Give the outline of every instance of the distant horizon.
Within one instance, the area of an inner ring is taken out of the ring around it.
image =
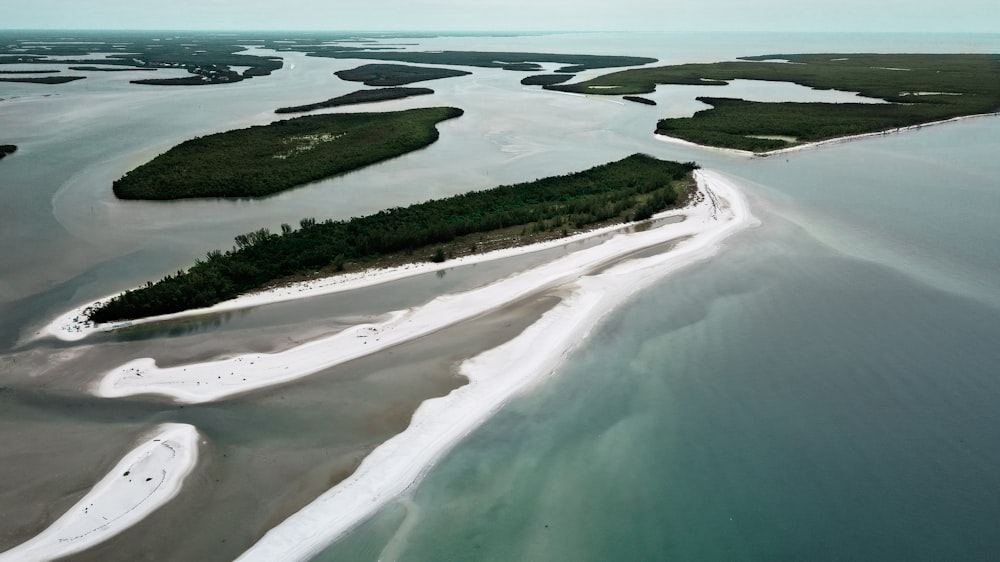
[[[499,32],[513,30],[520,32],[761,32],[814,33],[833,32],[856,33],[908,32],[919,33],[1000,33],[1000,10],[994,0],[955,0],[945,3],[922,0],[886,0],[876,3],[865,0],[813,0],[807,5],[791,0],[765,0],[751,5],[735,4],[730,0],[706,0],[664,3],[657,0],[625,0],[612,4],[599,0],[486,0],[473,4],[460,0],[380,0],[358,5],[333,5],[321,0],[239,0],[174,0],[170,3],[126,2],[119,0],[93,0],[83,3],[60,0],[37,0],[5,7],[2,30],[259,31],[354,31],[395,30],[437,32]]]
[[[186,33],[327,33],[378,34],[461,35],[481,35],[502,36],[576,34],[626,33],[647,34],[793,34],[824,35],[853,34],[878,35],[1000,35],[1000,31],[953,31],[917,30],[899,31],[853,30],[849,29],[820,31],[790,29],[786,30],[770,29],[755,30],[737,29],[674,30],[608,29],[604,30],[588,29],[535,30],[529,29],[380,29],[355,29],[341,28],[320,29],[290,28],[285,29],[245,28],[151,28],[43,27],[0,27],[0,32],[91,32],[124,33],[136,32],[167,33],[177,32]]]

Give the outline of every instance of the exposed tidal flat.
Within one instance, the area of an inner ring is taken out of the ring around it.
[[[349,303],[329,297],[325,306],[293,302],[127,334],[102,334],[81,344],[42,341],[14,347],[57,312],[178,268],[253,226],[295,221],[329,207],[329,216],[351,216],[479,185],[485,187],[567,172],[640,151],[723,171],[743,185],[763,226],[730,240],[719,257],[651,289],[604,323],[550,382],[511,404],[432,470],[423,484],[323,555],[337,559],[374,559],[383,551],[399,559],[508,557],[604,559],[625,554],[707,559],[778,558],[982,559],[995,550],[995,475],[995,346],[999,260],[995,226],[998,124],[989,117],[758,161],[658,142],[650,134],[656,118],[694,100],[680,92],[653,93],[657,108],[537,92],[508,70],[476,69],[472,78],[437,83],[434,103],[465,108],[464,119],[444,124],[440,141],[422,152],[262,202],[118,203],[106,191],[111,180],[158,152],[191,136],[271,121],[274,106],[309,103],[355,89],[329,74],[357,63],[289,56],[282,71],[239,84],[168,92],[126,84],[118,72],[58,86],[58,95],[43,98],[35,85],[4,84],[0,114],[18,154],[4,161],[2,234],[10,267],[3,270],[4,451],[3,544],[10,547],[40,531],[102,477],[147,430],[170,420],[197,426],[208,442],[179,496],[137,526],[82,557],[137,556],[232,559],[270,528],[352,469],[369,448],[402,430],[421,399],[445,394],[463,381],[436,367],[423,379],[404,368],[389,375],[368,366],[350,376],[313,377],[302,383],[209,406],[179,406],[155,399],[98,400],[84,394],[97,375],[131,358],[155,354],[174,364],[280,349],[330,333],[367,315],[395,309],[384,302],[410,299],[413,285],[387,285]],[[997,52],[999,39],[980,36],[682,36],[644,34],[522,38],[443,38],[425,41],[421,49],[465,48],[546,52],[617,52],[686,62],[773,52],[829,52],[849,40],[853,50]],[[436,359],[470,337],[477,349],[481,332],[461,329],[422,349]],[[458,280],[457,270],[418,281],[428,300]],[[146,130],[128,121],[128,108],[141,110]],[[417,98],[386,104],[397,109],[425,104]],[[253,513],[247,526],[224,513]],[[217,503],[220,516],[196,516]],[[330,308],[346,311],[339,323]]]

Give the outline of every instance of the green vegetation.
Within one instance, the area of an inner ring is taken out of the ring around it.
[[[17,145],[0,145],[0,159],[2,159],[8,155],[14,153],[17,149]]]
[[[626,95],[622,97],[625,100],[647,105],[652,105],[654,106],[658,104],[655,101],[641,96]]]
[[[86,78],[82,76],[46,76],[44,77],[0,77],[0,82],[30,83],[39,84],[50,84],[50,85],[66,83]]]
[[[102,322],[144,317],[208,306],[296,275],[321,270],[340,271],[350,267],[369,267],[388,254],[402,256],[408,261],[423,260],[444,261],[449,253],[441,245],[476,250],[502,240],[538,235],[557,236],[595,224],[644,219],[678,202],[678,185],[688,178],[696,165],[662,161],[645,155],[635,155],[581,172],[455,196],[342,221],[303,219],[298,230],[284,224],[280,235],[264,229],[236,237],[236,246],[225,252],[213,251],[186,271],[182,271],[116,297],[88,312],[91,321]]]
[[[462,115],[462,109],[438,107],[395,112],[338,114],[308,116],[196,138],[185,142],[131,171],[113,184],[115,194],[122,199],[173,199],[207,197],[260,197],[376,163],[429,145],[438,138],[436,123]]]
[[[241,37],[233,34],[161,34],[150,32],[116,32],[74,31],[69,38],[66,32],[38,32],[27,34],[16,32],[0,32],[0,64],[92,65],[119,66],[131,70],[151,70],[166,68],[187,70],[192,76],[182,78],[139,80],[133,82],[139,84],[180,85],[200,85],[233,83],[256,76],[264,76],[283,66],[280,58],[241,54],[247,48],[243,45],[264,44],[266,39]],[[241,73],[231,70],[234,65],[250,67]],[[108,58],[93,60],[93,54],[106,54]],[[49,60],[50,55],[60,57],[57,61]]]
[[[536,75],[525,77],[520,82],[521,84],[530,86],[533,85],[543,86],[563,83],[571,79],[572,75],[564,74],[559,75],[551,74],[546,75]]]
[[[334,72],[342,80],[361,82],[368,86],[398,86],[422,81],[461,76],[472,74],[470,72],[447,69],[409,66],[405,65],[381,64],[367,64],[353,69]]]
[[[112,68],[93,66],[70,66],[69,69],[79,71],[106,72],[144,72],[155,71],[158,69],[152,68]]]
[[[400,99],[416,96],[433,94],[434,90],[427,88],[380,88],[372,90],[360,90],[321,102],[305,105],[279,108],[275,112],[280,114],[287,113],[306,112],[319,109]]]
[[[884,131],[967,115],[990,113],[1000,110],[1000,57],[993,55],[861,54],[855,55],[810,54],[806,55],[770,55],[746,58],[742,61],[684,65],[628,70],[610,74],[577,84],[545,86],[555,90],[604,95],[649,93],[659,84],[722,85],[733,79],[747,79],[792,82],[813,88],[855,91],[864,96],[886,100],[888,104],[759,103],[721,98],[698,98],[714,107],[690,118],[666,119],[659,122],[657,132],[702,144],[756,151],[769,150],[847,135]],[[790,62],[766,62],[779,59]]]
[[[22,74],[48,74],[59,73],[59,70],[16,70],[12,71],[6,70],[0,70],[0,75],[5,74],[13,74],[17,75]]]
[[[584,70],[641,65],[656,62],[656,59],[640,57],[560,54],[507,52],[446,51],[425,52],[351,49],[340,46],[329,46],[307,50],[309,56],[340,58],[386,60],[422,64],[434,64],[497,68],[519,71],[539,71],[543,68],[537,63],[559,63],[568,65],[556,71],[573,73]]]

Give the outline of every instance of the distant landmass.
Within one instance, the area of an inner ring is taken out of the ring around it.
[[[757,152],[762,152],[846,136],[881,132],[959,117],[1000,111],[1000,58],[996,55],[961,54],[776,54],[747,57],[740,61],[705,64],[692,64],[625,70],[575,84],[547,85],[547,89],[597,95],[641,94],[654,91],[657,84],[669,84],[721,86],[735,79],[790,82],[813,88],[847,91],[889,102],[884,104],[856,103],[768,103],[718,97],[700,97],[696,99],[714,107],[696,113],[693,117],[662,119],[655,132],[699,144]]]

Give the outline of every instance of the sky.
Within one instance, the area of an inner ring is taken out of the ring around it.
[[[977,32],[1000,33],[1000,3],[996,0],[719,0],[353,0],[49,0],[2,0],[5,5],[0,12],[0,28],[12,29],[305,30],[558,31],[778,31]]]

